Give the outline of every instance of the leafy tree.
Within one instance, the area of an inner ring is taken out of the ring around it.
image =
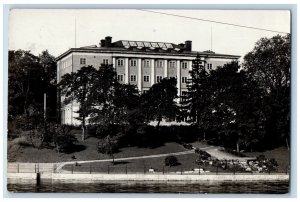
[[[127,132],[133,129],[136,129],[136,126],[142,124],[140,123],[144,123],[145,119],[144,116],[141,116],[140,100],[140,96],[137,87],[133,85],[127,84],[121,84],[117,83],[115,86],[115,91],[113,100],[113,104],[115,113],[115,119],[114,117],[115,122],[121,125],[124,134],[126,135]]]
[[[99,124],[101,128],[111,125],[118,124],[123,128],[123,133],[125,133],[131,128],[136,126],[139,122],[143,122],[144,118],[141,115],[140,100],[140,96],[136,86],[128,84],[121,84],[117,81],[116,76],[116,72],[112,65],[105,65],[103,64],[97,72],[97,77],[94,82],[93,90],[93,107],[90,121],[93,123]]]
[[[79,115],[78,119],[82,122],[82,140],[84,141],[86,134],[86,119],[89,115],[91,113],[91,109],[93,101],[92,96],[94,82],[97,77],[97,70],[91,66],[86,66],[88,67],[83,67],[76,72],[72,72],[71,74],[67,74],[63,75],[59,85],[61,93],[65,96],[64,104],[68,104],[75,101],[81,106],[77,112]]]
[[[39,58],[35,56],[28,51],[19,50],[15,51],[11,50],[13,51],[9,51],[8,84],[8,116],[10,120],[19,115],[23,115],[28,118],[32,113],[32,109],[36,110],[37,109],[41,110],[41,104],[43,100],[43,88],[37,88],[37,86],[41,86],[43,83],[43,70],[39,63]]]
[[[118,148],[118,136],[112,137],[109,135],[99,141],[98,144],[98,152],[104,154],[108,154],[112,158],[114,164],[114,153],[117,152]]]
[[[146,93],[142,95],[142,105],[149,120],[158,120],[157,127],[158,127],[163,117],[164,118],[173,118],[178,112],[178,107],[175,101],[177,97],[176,79],[174,78],[164,78],[158,83],[153,85]]]
[[[39,62],[43,70],[43,79],[44,83],[43,84],[43,89],[45,93],[46,91],[47,100],[47,104],[46,102],[47,108],[47,112],[46,110],[47,115],[47,119],[51,121],[56,121],[57,109],[57,70],[56,66],[55,57],[51,55],[48,51],[49,50],[44,50],[39,56]]]
[[[115,94],[115,87],[117,84],[117,75],[115,70],[112,65],[108,65],[102,64],[96,73],[96,78],[94,78],[93,82],[91,99],[92,107],[90,122],[102,125],[111,125],[115,123],[116,113],[114,103],[113,105]]]
[[[219,139],[226,144],[229,143],[235,143],[238,151],[241,143],[246,147],[251,147],[260,141],[264,136],[264,129],[262,126],[264,118],[261,112],[262,103],[261,98],[262,93],[256,88],[257,84],[248,77],[245,71],[241,70],[238,62],[232,62],[210,72],[211,90],[212,95],[213,95],[210,107],[212,111],[211,118],[213,121],[211,127],[215,128]]]
[[[13,128],[14,125],[21,125],[18,123],[27,123],[33,128],[37,128],[43,119],[43,112],[44,114],[43,106],[44,98],[43,94],[47,92],[47,104],[46,113],[50,121],[56,116],[56,67],[55,58],[49,54],[47,50],[42,52],[38,57],[32,54],[28,51],[18,50],[17,51],[11,50],[9,53],[8,99],[8,109],[9,133],[13,133],[14,129],[23,129],[21,128]],[[36,134],[40,134],[40,132],[36,132]]]
[[[256,44],[253,50],[244,57],[244,62],[243,66],[251,78],[258,83],[258,88],[264,92],[263,105],[262,110],[266,118],[266,122],[265,126],[267,133],[267,139],[277,144],[282,144],[283,141],[289,142],[290,130],[289,131],[290,121],[290,77],[291,55],[291,49],[290,34],[283,36],[278,35],[271,38],[261,38]]]
[[[210,121],[212,111],[209,107],[211,100],[211,91],[210,87],[211,87],[209,79],[209,73],[206,71],[200,56],[198,53],[196,57],[192,64],[192,70],[190,71],[191,79],[188,88],[188,92],[187,99],[186,103],[184,103],[189,111],[190,121],[195,123],[199,128],[203,130],[204,134],[204,140],[205,138],[205,133],[208,129],[210,125],[211,119]]]

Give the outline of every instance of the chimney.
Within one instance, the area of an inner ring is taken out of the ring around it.
[[[188,51],[192,51],[192,41],[188,40],[186,41],[185,42],[185,50]]]
[[[112,37],[108,36],[106,37],[105,38],[105,47],[111,47],[111,45]]]
[[[100,47],[105,47],[105,40],[103,38],[100,42]]]

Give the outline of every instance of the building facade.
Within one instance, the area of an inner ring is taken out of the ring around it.
[[[158,83],[162,78],[169,77],[175,77],[177,81],[178,96],[184,95],[188,91],[187,86],[187,81],[190,77],[189,72],[192,68],[192,62],[196,57],[197,53],[199,53],[205,67],[208,71],[216,68],[234,60],[238,60],[240,56],[232,55],[219,54],[209,51],[200,52],[192,51],[192,41],[186,41],[182,44],[177,44],[161,42],[135,41],[122,40],[113,42],[111,37],[105,37],[105,39],[101,40],[99,46],[90,46],[78,48],[72,48],[62,54],[56,59],[57,63],[57,82],[60,82],[62,76],[67,73],[75,72],[84,66],[91,65],[96,68],[99,68],[101,64],[112,64],[116,68],[117,78],[120,83],[132,84],[137,86],[138,90],[142,93],[147,91],[153,84]],[[76,112],[79,108],[78,104],[74,102],[68,105],[62,105],[61,110],[61,123],[65,124],[76,125],[80,124],[75,118],[79,116]],[[65,97],[61,97],[62,102]]]

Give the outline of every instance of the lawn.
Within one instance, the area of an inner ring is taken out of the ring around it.
[[[45,148],[41,149],[34,148],[22,137],[11,140],[8,141],[8,162],[21,162],[44,163],[87,160],[93,160],[110,159],[108,155],[97,153],[97,147],[98,139],[94,137],[89,137],[83,142],[80,140],[81,130],[73,130],[73,132],[79,141],[79,142],[75,152],[67,154],[65,153],[58,153],[54,150]],[[108,165],[112,169],[124,171],[127,167],[128,170],[143,172],[144,167],[148,168],[152,167],[159,171],[162,171],[164,164],[164,157],[160,157],[158,158],[152,158],[137,160],[131,160],[127,162],[120,162],[113,166],[110,162],[96,163],[91,164],[93,168],[91,169],[101,169],[107,171]],[[187,151],[184,147],[178,143],[174,142],[166,142],[164,145],[153,148],[131,147],[123,147],[115,154],[115,158],[134,157],[139,156],[169,153]],[[254,152],[244,153],[246,156],[253,157],[260,155],[264,155],[269,159],[273,158],[279,163],[278,170],[280,172],[285,172],[289,164],[289,151],[284,147],[274,149],[263,152]],[[183,169],[184,170],[190,170],[199,166],[194,163],[198,154],[188,154],[177,156],[180,164],[171,168],[167,167],[163,169],[170,169],[176,171]],[[203,148],[210,146],[203,142],[195,142],[191,144],[196,147]],[[90,164],[82,164],[82,165],[75,168],[78,169],[89,170]],[[216,169],[211,167],[207,169],[213,171]],[[89,168],[82,168],[87,166]],[[65,167],[70,170],[71,168]]]
[[[111,162],[104,162],[86,163],[75,166],[69,165],[64,166],[63,169],[71,172],[73,168],[73,173],[82,172],[89,172],[114,173],[126,173],[126,169],[128,173],[142,173],[146,171],[148,173],[149,169],[152,168],[157,172],[172,172],[191,171],[194,169],[200,167],[195,162],[198,156],[197,154],[187,154],[183,155],[179,155],[175,157],[178,159],[179,164],[175,166],[170,167],[164,165],[165,157],[150,158],[144,159],[139,159],[124,161],[118,161],[114,164]],[[216,168],[208,165],[205,169],[215,172]]]
[[[98,139],[94,137],[88,137],[84,142],[80,140],[81,130],[73,131],[79,142],[75,152],[69,154],[63,153],[58,153],[54,150],[45,148],[41,149],[34,148],[30,145],[25,143],[23,138],[11,140],[8,144],[9,162],[22,162],[45,163],[58,162],[80,160],[93,160],[106,159],[111,158],[107,155],[97,153],[97,147]],[[148,155],[169,153],[176,152],[187,151],[182,145],[174,142],[168,142],[163,145],[155,148],[126,147],[120,148],[119,152],[115,154],[115,158],[119,158],[128,157]]]

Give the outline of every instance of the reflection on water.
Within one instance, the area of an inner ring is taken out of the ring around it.
[[[289,181],[271,182],[208,182],[195,183],[171,182],[146,182],[110,182],[86,183],[73,183],[44,181],[38,186],[34,184],[16,183],[7,185],[7,190],[14,192],[31,192],[48,193],[52,192],[57,193],[242,193],[265,194],[283,194],[288,192],[289,188]]]

